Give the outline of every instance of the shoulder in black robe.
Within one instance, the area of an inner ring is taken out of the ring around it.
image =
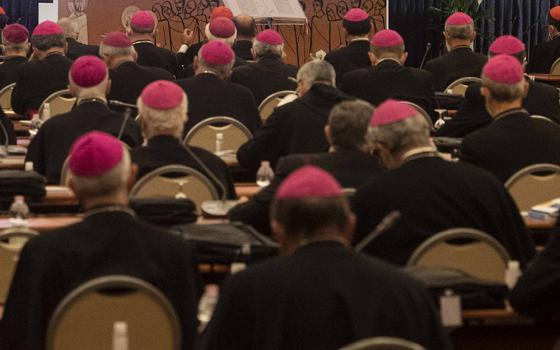
[[[336,75],[337,86],[340,86],[343,76],[347,73],[358,69],[371,67],[372,63],[369,57],[370,46],[369,39],[363,40],[355,40],[351,42],[346,46],[329,52],[325,57],[325,61],[329,62],[335,69]]]
[[[17,145],[17,140],[13,125],[10,119],[5,115],[4,111],[0,107],[0,123],[2,124],[0,127],[0,146],[6,145],[6,140],[8,141],[7,144],[12,145]]]
[[[252,50],[253,42],[250,40],[237,40],[232,47],[232,48],[235,53],[235,55],[247,61],[251,61],[255,59],[252,54]]]
[[[425,69],[430,72],[431,72],[434,80],[434,87],[435,91],[444,92],[447,87],[453,82],[458,79],[466,77],[480,77],[483,66],[487,63],[487,57],[481,54],[473,52],[469,47],[462,47],[453,50],[447,54],[431,60],[426,63]]]
[[[83,44],[72,38],[67,38],[68,48],[67,53],[67,57],[74,60],[82,56],[88,55],[99,56],[99,46]]]
[[[173,53],[167,49],[159,47],[149,42],[136,42],[134,47],[138,54],[137,62],[139,65],[151,67],[158,67],[167,71],[176,77],[180,75],[177,63],[177,59]]]
[[[2,64],[0,64],[0,89],[1,89],[8,85],[16,82],[18,77],[18,67],[19,65],[27,62],[27,58],[20,56],[12,56],[6,58]]]

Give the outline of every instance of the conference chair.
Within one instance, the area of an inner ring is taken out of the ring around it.
[[[360,340],[343,347],[339,350],[426,350],[424,347],[418,344],[404,339],[391,337],[374,337],[371,338]]]
[[[13,83],[6,86],[0,90],[0,106],[6,114],[12,114],[14,113],[12,109],[11,102],[11,97],[16,83]]]
[[[478,83],[482,81],[480,78],[474,77],[465,77],[456,80],[449,85],[444,91],[448,94],[465,96],[467,90],[469,86],[470,85],[474,83]]]
[[[222,134],[223,136],[221,149],[218,156],[235,155],[240,147],[253,137],[248,128],[240,122],[230,117],[221,116],[213,117],[207,118],[196,124],[187,134],[183,142],[184,145],[195,146],[216,154],[216,144],[217,134]]]
[[[280,105],[280,104],[284,98],[290,95],[297,97],[296,91],[286,90],[274,93],[270,95],[262,101],[258,108],[263,124],[265,124],[275,108]]]
[[[540,115],[531,115],[530,117],[537,120],[543,120],[551,123],[556,124],[554,121],[547,117]]]
[[[216,200],[220,198],[216,189],[207,177],[200,172],[192,168],[181,165],[167,165],[153,171],[141,178],[131,190],[130,197],[137,198],[164,198],[191,199],[196,205],[199,213],[203,202],[209,200]]]
[[[149,283],[134,277],[122,275],[109,275],[88,281],[79,286],[63,299],[54,312],[48,324],[46,343],[46,350],[74,350],[78,349],[97,350],[114,349],[113,338],[124,333],[128,340],[128,349],[143,350],[178,350],[181,346],[181,332],[180,323],[171,303],[159,290]]]
[[[553,63],[550,70],[550,74],[553,75],[560,75],[560,58]]]
[[[42,103],[38,111],[38,114],[42,120],[43,119],[44,107],[48,102],[50,109],[50,117],[69,112],[72,110],[76,102],[76,98],[70,94],[70,90],[64,89],[53,93],[46,98]]]
[[[0,304],[4,304],[6,300],[14,273],[16,268],[19,255],[25,244],[28,240],[38,235],[38,232],[25,227],[11,227],[0,232]]]
[[[418,247],[414,251],[406,265],[410,267],[448,268],[462,271],[474,277],[484,280],[502,283],[504,282],[505,271],[509,260],[509,255],[505,248],[495,239],[489,235],[481,231],[470,228],[453,228],[436,234],[425,241]]]
[[[434,125],[432,120],[430,116],[426,110],[425,110],[420,106],[412,102],[408,101],[403,101],[401,102],[407,104],[415,109],[421,116],[425,118],[426,122],[427,121],[431,131],[434,131]]]
[[[548,201],[560,197],[560,166],[553,164],[546,164],[542,163],[529,166],[520,170],[509,178],[505,186],[521,211],[528,211],[534,206]]]

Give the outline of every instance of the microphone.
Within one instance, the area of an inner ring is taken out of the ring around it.
[[[120,128],[117,138],[122,141],[121,139],[125,129],[126,125],[126,124],[130,118],[132,111],[131,107],[127,107],[125,111],[123,121]]]
[[[129,108],[138,109],[138,108],[136,105],[127,103],[121,101],[115,100],[110,100],[109,103],[110,104],[114,106],[125,107]]]
[[[189,146],[184,144],[184,148],[186,149],[189,154],[195,161],[218,186],[222,193],[220,197],[221,200],[224,201],[226,200],[226,189],[224,185],[217,177],[194,153],[190,148]]]
[[[423,68],[426,61],[427,57],[432,45],[431,42],[428,42],[426,46],[425,51],[423,58],[421,62],[420,69],[422,69]]]
[[[360,242],[355,246],[354,251],[356,252],[360,252],[366,247],[375,239],[383,233],[394,226],[399,219],[400,219],[402,215],[399,211],[395,210],[386,215],[370,234],[369,234]]]

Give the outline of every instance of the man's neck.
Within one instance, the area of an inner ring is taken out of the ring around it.
[[[376,65],[380,65],[379,64],[385,61],[393,61],[399,64],[400,65],[402,65],[400,61],[401,60],[399,60],[395,58],[382,58],[378,60]]]
[[[452,52],[452,50],[455,50],[461,48],[470,48],[471,46],[471,42],[469,41],[455,41],[453,42],[448,44]]]
[[[64,48],[53,47],[45,51],[39,51],[38,55],[37,55],[39,59],[44,59],[48,56],[54,54],[60,54],[65,55]]]
[[[254,38],[246,37],[240,37],[238,36],[236,40],[237,42],[241,41],[245,41],[252,42]]]
[[[129,201],[128,200],[128,194],[124,192],[118,192],[120,193],[110,195],[91,198],[81,198],[81,202],[85,210],[90,210],[104,207],[113,206],[128,206]]]
[[[490,105],[488,107],[489,112],[494,119],[505,112],[516,109],[521,109],[522,107],[522,99],[511,102],[497,103],[493,103]]]
[[[285,254],[293,254],[299,249],[306,246],[317,243],[322,242],[337,242],[348,247],[350,244],[349,240],[337,229],[333,228],[324,228],[319,232],[311,235],[307,237],[290,237],[286,243],[285,241],[282,247],[282,252]]]
[[[6,57],[27,57],[27,55],[26,51],[23,51],[9,50],[10,49],[6,50]]]
[[[347,42],[350,43],[354,41],[369,41],[369,35],[365,35],[359,36],[348,35],[347,38]]]
[[[109,63],[109,68],[111,69],[115,69],[117,68],[124,63],[129,62],[134,62],[134,58],[130,56],[122,56],[120,57],[116,57],[112,59]]]
[[[141,41],[149,41],[153,43],[153,38],[151,34],[134,34],[131,36],[131,40],[135,43]]]

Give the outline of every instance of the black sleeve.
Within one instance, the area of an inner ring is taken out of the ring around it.
[[[5,145],[7,140],[8,145],[13,145],[17,144],[17,140],[13,125],[11,121],[6,116],[0,107],[0,121],[1,125],[0,134],[0,145]]]
[[[29,102],[26,98],[25,93],[29,88],[24,68],[22,64],[18,68],[18,78],[15,86],[12,93],[11,100],[11,105],[14,112],[20,115],[24,115],[27,111],[27,106]]]
[[[35,137],[32,138],[27,150],[25,162],[33,162],[33,169],[41,175],[46,176],[47,167],[45,153],[43,153],[47,151],[47,147],[45,138],[45,134],[48,129],[48,124],[44,124],[39,130]]]

